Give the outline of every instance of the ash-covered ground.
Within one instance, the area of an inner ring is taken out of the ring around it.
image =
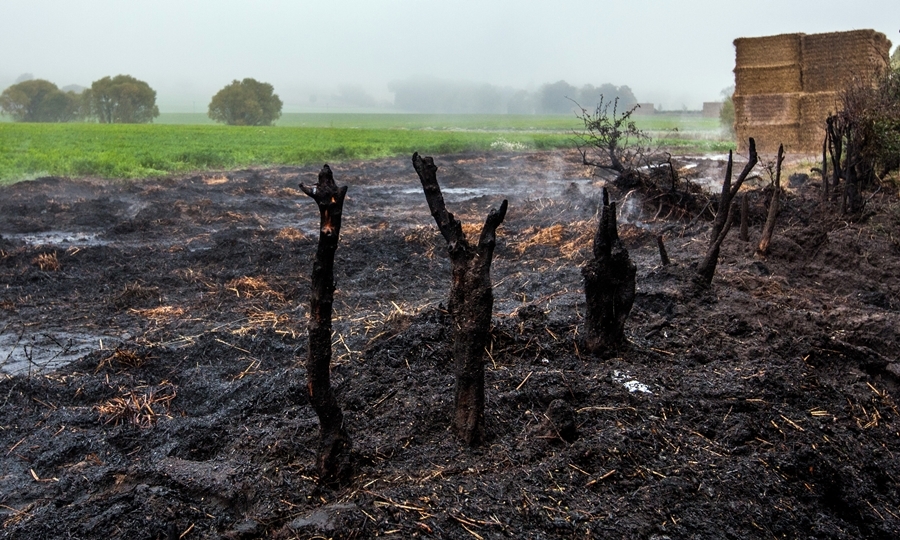
[[[637,300],[626,330],[630,346],[611,358],[591,358],[582,348],[584,300],[580,268],[590,254],[601,181],[572,153],[535,153],[435,156],[448,207],[474,232],[504,197],[511,201],[493,262],[494,320],[487,355],[487,445],[473,450],[456,442],[448,430],[453,388],[450,318],[444,310],[450,279],[446,248],[434,224],[409,158],[332,165],[337,183],[349,187],[337,257],[333,381],[354,444],[355,480],[344,488],[319,488],[314,474],[318,421],[306,401],[304,361],[309,278],[317,240],[318,210],[296,185],[314,183],[318,167],[231,171],[133,182],[45,178],[0,188],[0,538],[413,538],[895,538],[900,536],[900,428],[895,400],[900,384],[900,198],[889,184],[872,196],[861,220],[843,220],[812,179],[788,190],[768,258],[753,256],[768,198],[761,186],[747,186],[751,204],[751,242],[730,232],[711,288],[698,290],[690,277],[707,244],[708,220],[667,221],[639,192],[611,192],[622,208],[620,234],[637,265]],[[721,180],[725,165],[719,160],[679,159],[684,178]],[[572,418],[578,438],[566,443],[547,417],[551,403]],[[672,266],[660,266],[654,234],[663,228]]]

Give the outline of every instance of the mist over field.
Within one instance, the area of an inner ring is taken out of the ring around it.
[[[722,90],[733,84],[734,38],[793,32],[824,32],[872,27],[898,43],[897,29],[889,15],[897,10],[892,0],[877,0],[849,10],[841,1],[756,2],[751,13],[738,4],[703,0],[670,4],[648,0],[626,3],[571,0],[552,3],[466,0],[450,2],[340,0],[327,3],[213,1],[133,3],[99,0],[74,3],[57,0],[12,0],[4,2],[0,33],[4,61],[0,65],[0,88],[6,88],[26,73],[62,86],[87,86],[101,77],[128,74],[148,82],[156,91],[160,111],[205,113],[212,94],[233,80],[252,77],[272,84],[284,103],[284,112],[393,110],[447,112],[527,112],[542,85],[563,81],[575,88],[608,85],[630,88],[637,100],[666,110],[699,109],[704,101],[720,100]],[[440,105],[396,103],[404,88],[425,84],[442,87],[456,96]],[[446,105],[456,99],[466,106]]]

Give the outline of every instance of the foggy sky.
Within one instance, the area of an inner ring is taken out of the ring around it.
[[[158,92],[157,101],[162,112],[205,112],[212,94],[233,80],[251,77],[273,84],[288,113],[310,107],[310,93],[336,93],[341,86],[360,86],[379,100],[390,101],[389,81],[424,76],[533,90],[542,84],[564,80],[576,86],[607,83],[630,86],[639,101],[654,103],[666,109],[699,109],[703,101],[720,100],[720,90],[733,84],[734,38],[794,32],[812,33],[871,28],[883,33],[896,45],[900,41],[898,0],[792,0],[741,2],[722,0],[653,1],[563,0],[548,1],[510,0],[253,0],[3,0],[0,4],[0,90],[27,72],[61,86],[72,84],[87,86],[94,80],[123,73],[145,80]]]

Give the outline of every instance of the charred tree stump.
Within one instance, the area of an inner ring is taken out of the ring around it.
[[[697,269],[696,279],[697,283],[707,286],[711,284],[717,264],[721,245],[730,229],[733,218],[733,200],[741,186],[757,163],[758,159],[754,138],[749,138],[749,160],[736,181],[732,185],[733,155],[729,151],[729,158],[724,179],[717,213],[712,228],[709,245],[706,254]]]
[[[330,384],[330,364],[332,357],[332,312],[335,287],[334,282],[334,257],[338,244],[344,198],[348,186],[337,188],[330,167],[326,164],[319,173],[317,184],[310,187],[300,183],[300,189],[315,201],[320,211],[320,235],[311,278],[310,316],[308,324],[309,342],[306,366],[308,379],[308,398],[320,421],[320,437],[317,458],[317,466],[321,483],[332,483],[347,479],[353,474],[350,456],[352,442],[343,425],[343,415]]]
[[[758,256],[766,256],[769,250],[769,246],[774,230],[776,218],[779,211],[781,190],[780,178],[781,176],[781,168],[784,157],[784,149],[782,144],[779,148],[776,161],[776,171],[773,183],[773,192],[768,211],[767,217],[756,252]]]
[[[602,191],[603,201],[598,228],[594,236],[593,251],[594,258],[581,269],[585,285],[587,346],[590,353],[597,354],[605,351],[618,349],[625,341],[624,329],[626,320],[634,303],[636,266],[631,260],[627,250],[617,235],[616,202],[610,203],[607,191],[604,187]]]
[[[431,157],[423,157],[414,152],[412,162],[421,182],[430,211],[448,246],[452,278],[449,302],[449,308],[454,324],[454,336],[453,357],[456,382],[452,430],[466,444],[472,446],[480,444],[484,438],[484,414],[485,400],[484,377],[484,351],[488,342],[493,300],[490,268],[496,243],[496,229],[504,220],[509,203],[504,199],[499,209],[492,209],[485,220],[478,243],[471,246],[462,230],[461,222],[448,212],[436,176],[437,167]]]

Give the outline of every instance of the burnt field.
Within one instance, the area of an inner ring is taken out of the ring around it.
[[[895,400],[900,389],[900,198],[888,185],[870,197],[861,220],[842,220],[813,179],[787,190],[768,258],[753,256],[766,213],[763,184],[750,186],[750,242],[740,241],[736,230],[726,239],[711,288],[696,287],[691,276],[707,245],[710,219],[667,221],[635,192],[610,192],[621,205],[619,234],[637,266],[637,297],[625,330],[629,346],[608,358],[592,357],[584,347],[584,295],[580,268],[590,255],[601,184],[572,152],[435,156],[448,208],[476,235],[489,209],[509,198],[509,211],[498,231],[492,273],[495,300],[486,364],[486,444],[471,450],[448,431],[453,402],[452,329],[446,307],[451,265],[409,158],[333,165],[336,183],[349,186],[336,258],[332,381],[353,443],[354,481],[341,488],[319,487],[316,476],[317,417],[307,402],[304,364],[311,267],[317,243],[319,212],[297,183],[313,183],[319,167],[235,171],[131,182],[45,178],[0,188],[0,538],[466,538],[897,538],[900,534],[900,419]],[[722,181],[723,162],[682,159],[682,177]],[[654,233],[665,227],[670,266],[661,266]],[[576,437],[560,437],[560,417]]]

